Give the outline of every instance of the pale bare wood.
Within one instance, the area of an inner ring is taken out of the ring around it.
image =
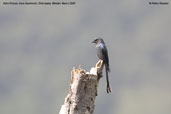
[[[103,62],[102,60],[99,60],[96,65],[95,67],[91,68],[90,73],[85,71],[86,70],[81,69],[81,67],[80,65],[78,69],[73,68],[73,69],[71,72],[71,79],[69,93],[65,99],[64,103],[65,104],[61,106],[61,110],[60,110],[59,114],[93,114],[95,106],[94,104],[95,100],[95,98],[97,95],[97,90],[99,82],[99,80],[102,76]]]

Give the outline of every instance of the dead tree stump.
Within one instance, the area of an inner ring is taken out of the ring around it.
[[[80,65],[78,69],[73,68],[73,69],[71,72],[71,79],[69,93],[65,99],[64,103],[65,104],[61,106],[61,110],[60,110],[59,114],[93,114],[95,106],[94,104],[95,100],[95,98],[97,95],[97,90],[99,81],[102,76],[103,65],[103,61],[101,60],[99,60],[96,65],[95,68],[91,68],[90,73],[85,71],[86,70],[81,69],[81,67]]]

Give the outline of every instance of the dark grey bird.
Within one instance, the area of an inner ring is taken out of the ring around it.
[[[102,60],[103,60],[103,62],[105,66],[106,74],[107,88],[107,93],[112,92],[112,91],[110,87],[109,82],[108,72],[110,72],[109,64],[108,51],[104,41],[102,38],[98,38],[93,41],[91,42],[96,44],[96,49],[98,58]]]

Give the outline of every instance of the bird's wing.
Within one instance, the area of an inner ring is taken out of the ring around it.
[[[102,52],[103,53],[106,64],[109,66],[109,62],[108,53],[106,46],[103,46],[103,48],[101,48]]]
[[[102,49],[101,47],[101,49],[106,61],[106,63],[109,63],[108,53],[106,47],[104,45]]]

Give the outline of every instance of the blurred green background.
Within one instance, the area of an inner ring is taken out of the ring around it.
[[[39,5],[3,5],[1,0],[0,9],[0,114],[58,114],[61,107],[68,92],[70,80],[70,73],[73,67],[77,68],[80,64],[84,70],[89,71],[91,67],[95,65],[98,60],[96,56],[95,46],[90,42],[96,37],[101,37],[105,40],[109,53],[111,71],[109,75],[113,92],[109,96],[106,92],[106,81],[105,77],[101,78],[96,99],[95,114],[171,114],[171,27],[171,5],[149,5],[149,0],[132,0],[128,1],[124,0],[90,0],[80,1],[76,0],[76,5],[55,5],[51,6]]]

